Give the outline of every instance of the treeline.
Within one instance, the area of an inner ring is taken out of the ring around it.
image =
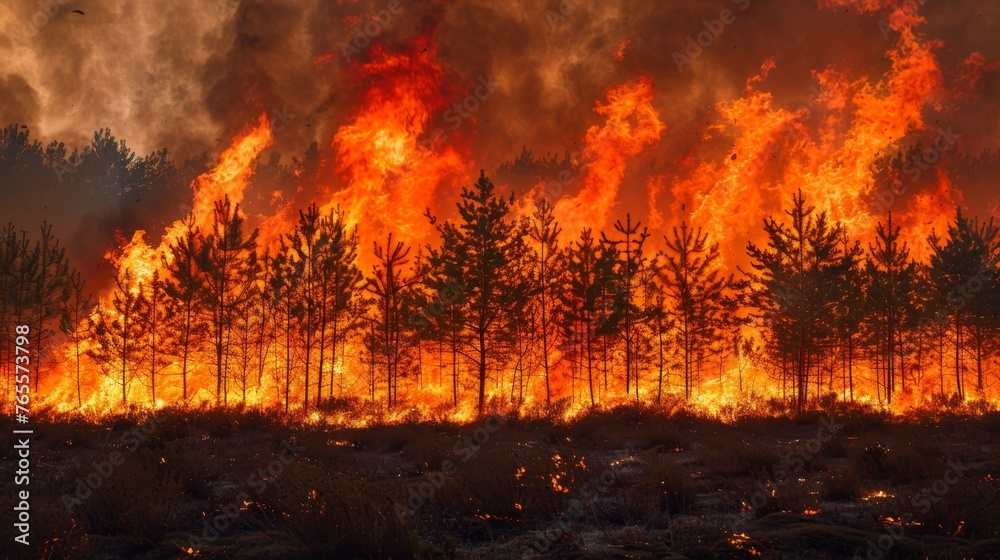
[[[583,231],[565,237],[547,200],[536,201],[530,218],[515,219],[511,204],[485,175],[461,193],[456,220],[442,221],[427,213],[440,238],[429,247],[410,247],[392,236],[371,249],[375,265],[361,271],[357,231],[343,222],[341,212],[306,208],[276,251],[261,250],[238,205],[218,200],[210,228],[201,232],[188,217],[162,268],[124,265],[107,303],[94,304],[46,226],[36,242],[9,226],[0,244],[3,332],[23,323],[34,325],[39,346],[51,350],[54,329],[62,327],[68,354],[34,365],[44,373],[60,359],[80,402],[86,400],[86,371],[95,366],[120,389],[120,403],[191,398],[195,386],[210,391],[219,404],[254,399],[309,410],[332,398],[360,394],[391,409],[431,391],[451,405],[472,401],[477,408],[561,399],[596,404],[623,401],[655,403],[672,394],[691,399],[707,381],[721,378],[729,365],[740,376],[746,363],[768,372],[774,390],[802,408],[831,393],[851,400],[863,394],[887,405],[901,393],[932,386],[940,397],[984,397],[995,384],[1000,288],[996,279],[1000,248],[997,226],[958,214],[945,235],[930,235],[931,258],[926,265],[913,260],[890,214],[865,247],[797,194],[784,215],[764,220],[765,244],[748,243],[749,269],[738,276],[722,272],[719,249],[697,225],[682,224],[665,233],[661,251],[650,250],[650,231],[627,216],[608,232]]]
[[[250,399],[312,409],[333,398],[361,395],[390,408],[430,397],[456,406],[470,401],[478,408],[524,402],[657,402],[671,395],[695,399],[708,383],[735,392],[768,390],[806,406],[820,396],[865,397],[887,404],[914,391],[946,398],[988,397],[996,394],[998,237],[996,226],[957,214],[949,230],[929,237],[932,258],[925,264],[914,261],[889,213],[871,243],[860,243],[798,196],[785,214],[765,221],[766,244],[746,247],[751,266],[735,275],[722,274],[720,251],[694,223],[653,233],[627,216],[609,231],[562,232],[547,201],[536,201],[531,218],[514,218],[511,199],[499,196],[485,176],[461,194],[456,221],[440,221],[428,214],[439,235],[430,247],[411,247],[388,235],[378,247],[359,247],[357,232],[342,222],[340,214],[307,206],[279,249],[265,252],[245,223],[244,210],[219,200],[211,227],[202,232],[190,225],[175,241],[167,264],[153,272],[123,268],[103,305],[90,298],[49,225],[28,233],[9,225],[0,238],[0,329],[10,334],[16,324],[32,325],[36,378],[65,374],[79,404],[95,392],[95,370],[116,387],[120,403],[191,399],[199,391],[223,403]],[[98,131],[89,146],[70,154],[62,144],[31,141],[26,128],[11,125],[0,132],[0,174],[5,200],[18,202],[27,215],[41,204],[72,206],[77,198],[109,198],[121,211],[100,213],[102,222],[124,217],[138,228],[156,209],[135,213],[149,200],[158,206],[187,197],[189,180],[209,166],[206,156],[175,165],[164,151],[139,158],[107,131]],[[312,148],[290,168],[275,157],[255,165],[255,182],[292,192],[298,174],[308,178],[319,154]],[[536,158],[527,151],[497,173],[532,184],[570,165],[568,157]],[[8,395],[12,395],[12,343],[1,347]],[[40,181],[47,188],[45,200],[26,199]],[[980,167],[998,159],[990,153],[976,160]],[[760,371],[766,372],[767,388],[759,385]]]

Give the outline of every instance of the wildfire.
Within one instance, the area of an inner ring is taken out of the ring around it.
[[[833,66],[813,71],[813,94],[800,106],[791,108],[766,89],[776,61],[764,59],[739,96],[716,104],[717,116],[685,158],[642,178],[649,211],[643,223],[653,229],[653,254],[667,228],[684,221],[703,227],[709,242],[721,244],[723,257],[712,266],[727,274],[746,264],[745,241],[761,242],[763,218],[778,214],[798,191],[858,240],[868,241],[889,209],[916,261],[925,262],[930,258],[929,234],[946,230],[963,195],[943,168],[917,167],[933,188],[914,187],[904,205],[894,209],[891,201],[909,187],[907,174],[884,164],[911,137],[936,131],[925,120],[925,113],[961,96],[994,67],[980,55],[966,58],[959,88],[947,88],[935,53],[942,45],[919,34],[920,13],[890,0],[824,0],[822,6],[882,13],[897,37],[886,53],[889,68],[879,77],[855,76],[850,69]],[[434,222],[424,213],[454,199],[477,165],[467,152],[479,117],[456,93],[471,85],[478,103],[496,87],[490,75],[456,85],[438,58],[433,34],[427,34],[400,48],[375,42],[346,67],[357,97],[352,111],[337,127],[318,169],[298,176],[300,192],[317,192],[311,201],[323,216],[334,216],[360,238],[355,266],[367,277],[378,261],[372,247],[383,247],[388,233],[421,250],[436,245]],[[469,401],[452,402],[470,387],[448,380],[445,341],[419,342],[402,407],[359,415],[360,402],[377,402],[375,371],[383,365],[372,350],[372,317],[359,313],[348,322],[354,334],[315,357],[291,338],[292,320],[286,321],[286,341],[281,343],[272,310],[265,303],[232,321],[262,324],[258,333],[249,324],[238,334],[246,345],[269,345],[254,376],[245,363],[241,402],[267,407],[312,384],[346,409],[307,411],[306,422],[356,424],[435,418],[469,421],[480,412]],[[516,204],[513,220],[529,220],[534,199],[556,194],[552,214],[563,230],[558,240],[564,248],[586,228],[600,234],[620,215],[620,192],[639,158],[658,149],[668,128],[657,110],[658,91],[648,76],[610,85],[594,109],[602,121],[586,130],[581,150],[571,155],[573,193],[551,193],[540,183]],[[143,298],[151,285],[169,279],[176,257],[172,250],[190,230],[212,231],[220,199],[241,204],[260,156],[274,141],[267,115],[263,114],[226,147],[213,169],[193,180],[189,216],[177,216],[158,242],[139,229],[106,256],[118,270],[118,283],[102,293],[97,310],[78,327],[81,332],[101,318],[117,319],[115,290]],[[67,371],[47,391],[57,410],[110,410],[125,396],[158,408],[177,401],[218,400],[217,388],[206,379],[206,356],[193,357],[191,387],[155,389],[156,375],[178,376],[180,360],[149,364],[150,380],[113,378],[88,370],[83,381],[73,379],[68,370],[101,348],[91,339],[79,345],[57,349]],[[759,347],[737,343],[713,356],[697,356],[699,380],[685,405],[721,414],[783,394],[756,356]],[[260,229],[254,258],[288,258],[290,267],[307,267],[288,242],[298,217],[297,200],[278,191],[268,191],[274,214],[250,217],[249,230]],[[591,409],[568,372],[566,345],[551,345],[547,357],[556,399],[568,400],[554,409],[567,421]],[[514,401],[515,369],[535,367],[540,356],[525,350],[514,365],[502,364],[490,373],[491,396]],[[650,372],[637,373],[634,392],[602,388],[601,405],[661,401]],[[399,304],[405,321],[418,317],[426,330],[451,328],[442,313],[414,313],[416,306],[443,308],[449,303],[422,292]],[[938,389],[929,374],[913,383],[896,401],[907,408],[925,404]],[[858,402],[881,405],[883,396],[867,366],[859,366]],[[547,400],[537,385],[540,374],[528,372],[528,390],[511,406],[539,411]],[[316,367],[326,379],[280,382],[281,362]],[[556,492],[568,492],[568,465],[556,454],[549,483]],[[263,293],[275,290],[274,269],[262,269],[244,291]],[[915,155],[917,164],[942,156],[955,143],[944,129],[934,151]],[[659,366],[668,393],[677,386],[676,355]],[[337,57],[320,54],[313,59],[317,72],[331,71]],[[759,344],[763,334],[742,326],[738,337]],[[625,61],[631,41],[623,40],[612,53],[615,60]],[[621,358],[621,348],[605,349],[604,366]],[[416,250],[401,268],[417,276]],[[454,357],[453,371],[471,369]],[[540,321],[540,311],[532,307],[530,321]],[[723,155],[708,153],[725,143]],[[865,500],[887,497],[881,490]],[[144,344],[157,344],[155,332]],[[381,380],[377,391],[391,391]]]
[[[117,253],[108,253],[105,257],[114,264],[120,272],[127,274],[133,284],[129,287],[137,296],[141,286],[150,282],[156,273],[160,271],[163,264],[163,254],[158,250],[149,246],[145,240],[146,231],[137,230],[129,242],[122,246]]]
[[[458,185],[470,167],[459,154],[455,138],[448,138],[441,128],[427,130],[439,111],[444,113],[447,101],[442,92],[445,88],[445,76],[432,51],[425,47],[431,44],[431,38],[423,38],[405,52],[390,52],[379,45],[373,46],[370,61],[352,63],[351,72],[355,81],[366,88],[359,109],[349,122],[338,129],[332,145],[337,154],[335,170],[345,178],[346,186],[330,195],[323,207],[324,212],[343,207],[349,224],[366,224],[359,231],[365,249],[383,240],[385,232],[396,232],[409,242],[423,243],[432,228],[422,213],[432,205],[438,191]]]
[[[555,207],[555,215],[568,235],[575,235],[585,227],[600,229],[608,225],[609,216],[614,212],[620,186],[630,159],[657,141],[666,127],[659,119],[652,103],[653,98],[652,83],[644,77],[609,91],[607,104],[598,104],[595,111],[606,118],[604,126],[593,126],[587,131],[584,147],[580,156],[580,163],[584,169],[579,193],[559,200]]]
[[[193,194],[192,211],[195,226],[201,229],[208,229],[213,215],[215,202],[227,197],[236,205],[242,202],[245,188],[252,173],[252,165],[265,148],[269,146],[273,140],[269,121],[266,113],[260,115],[257,125],[234,140],[231,146],[223,152],[217,165],[209,172],[197,178],[192,184]],[[180,226],[176,224],[167,231],[166,239],[172,240]]]
[[[711,238],[727,247],[751,233],[731,224],[759,225],[763,218],[801,189],[813,204],[828,211],[831,219],[845,224],[852,233],[866,239],[882,213],[872,203],[876,185],[873,165],[878,157],[889,153],[908,133],[927,129],[921,113],[927,106],[936,104],[943,93],[943,80],[933,52],[938,43],[923,39],[912,29],[923,20],[915,15],[905,16],[897,9],[890,19],[901,35],[895,46],[887,52],[892,66],[880,80],[852,79],[844,71],[832,68],[815,73],[817,84],[808,102],[795,111],[775,106],[772,94],[759,90],[776,63],[766,60],[759,74],[749,79],[743,97],[718,105],[719,121],[708,130],[707,135],[727,134],[734,138],[733,149],[721,163],[710,161],[699,164],[689,178],[680,180],[674,188],[674,213],[681,216],[688,207],[692,222],[706,224]],[[910,207],[905,214],[919,217],[921,224],[912,223],[908,229],[916,239],[930,232],[922,222],[947,220],[955,201],[950,195],[953,190],[942,189],[937,193],[944,205],[931,208],[925,202],[919,210],[934,210],[929,215]],[[861,3],[838,1],[829,5],[850,5],[869,10],[877,9],[878,2]]]

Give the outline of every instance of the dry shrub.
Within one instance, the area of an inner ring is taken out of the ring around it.
[[[922,521],[924,527],[935,528],[944,536],[956,536],[969,540],[997,538],[1000,534],[1000,492],[992,485],[969,478],[962,478],[952,486],[944,486],[939,482],[937,488],[932,483],[916,485],[914,493],[907,501],[912,510],[915,519]]]
[[[551,450],[521,446],[510,449],[491,447],[487,444],[468,460],[454,459],[455,471],[427,502],[420,515],[431,526],[439,528],[452,523],[458,523],[456,529],[468,536],[481,536],[488,527],[507,528],[526,520],[548,520],[550,515],[566,510],[571,491],[582,477],[579,457],[567,450],[561,450],[557,460]]]
[[[725,437],[716,437],[706,438],[706,443],[697,450],[696,457],[711,473],[724,477],[733,477],[737,476],[772,477],[776,466],[781,458],[773,448],[763,444],[745,442]]]
[[[684,434],[675,424],[665,421],[650,424],[645,431],[646,440],[644,448],[649,449],[661,446],[665,450],[671,451],[678,450],[684,450],[690,448],[690,441]]]
[[[343,439],[339,433],[314,429],[298,432],[293,436],[295,440],[309,458],[323,465],[336,465],[343,468],[352,468],[357,466],[357,459],[349,442]],[[277,448],[274,453],[280,453],[282,448]]]
[[[648,485],[656,491],[659,509],[674,514],[686,512],[694,502],[696,493],[689,473],[679,464],[675,461],[666,457],[660,456],[644,465],[644,471],[643,475]]]
[[[453,448],[457,439],[444,433],[425,431],[416,436],[413,440],[406,443],[401,449],[403,456],[413,461],[416,465],[418,472],[422,473],[440,469],[444,460],[453,458]]]
[[[158,544],[170,529],[171,515],[185,497],[185,486],[176,476],[176,471],[161,461],[161,453],[140,448],[135,454],[129,453],[124,454],[125,460],[110,473],[93,492],[91,496],[83,500],[73,511],[79,515],[89,533],[126,536],[144,544]],[[81,464],[75,477],[85,478],[94,471],[89,460]],[[108,459],[104,456],[94,458],[100,462]]]
[[[845,436],[851,436],[859,438],[876,437],[881,437],[891,423],[892,419],[889,413],[869,408],[856,404],[842,403],[836,415],[837,421],[843,424],[843,428],[839,431],[838,435]]]
[[[594,511],[600,519],[617,524],[629,526],[643,525],[654,521],[662,517],[663,512],[657,490],[644,485],[622,484],[617,484],[607,488],[594,498]]]
[[[773,501],[777,511],[790,512],[800,514],[805,514],[808,509],[814,511],[819,509],[819,496],[815,493],[811,492],[812,487],[808,482],[802,483],[792,475],[784,484],[776,485],[776,490]]]
[[[835,501],[846,501],[859,499],[862,495],[863,478],[856,467],[851,466],[839,473],[830,475],[823,480],[823,486],[822,495],[824,500]]]
[[[995,435],[1000,433],[1000,412],[996,411],[992,411],[983,415],[981,421],[983,429]]]
[[[390,453],[398,453],[408,444],[416,440],[419,434],[417,425],[402,424],[398,425],[379,425],[344,431],[346,438],[357,448],[375,452]]]
[[[183,493],[188,496],[199,499],[208,498],[211,494],[210,480],[213,470],[209,463],[209,450],[206,441],[194,439],[185,439],[166,443],[156,452],[168,478],[181,483]]]
[[[394,512],[393,503],[384,487],[370,482],[358,473],[351,471],[331,472],[316,464],[300,461],[289,467],[265,492],[267,499],[283,519],[282,523],[309,553],[310,558],[375,558],[388,557],[400,559],[412,558],[414,553],[406,527]]]
[[[677,514],[687,512],[695,501],[696,493],[689,473],[674,460],[664,454],[646,454],[635,472],[619,470],[615,477],[603,480],[612,484],[601,485],[595,499],[595,511],[602,519],[615,523],[632,526],[636,525],[655,526],[668,514]]]
[[[907,442],[893,445],[884,458],[882,465],[884,471],[889,477],[892,482],[900,484],[909,484],[935,476],[943,471],[944,461],[941,457],[930,455],[919,446]]]
[[[828,441],[823,444],[817,457],[828,458],[845,458],[849,457],[851,447],[846,438],[842,437],[838,434]]]
[[[879,439],[859,441],[858,447],[851,455],[852,466],[870,480],[888,480],[897,484],[909,484],[937,476],[944,471],[945,460],[940,456],[940,449],[932,440],[926,439],[922,442],[918,440],[897,442],[888,444]]]

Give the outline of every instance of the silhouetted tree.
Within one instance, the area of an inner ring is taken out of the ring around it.
[[[764,221],[764,230],[768,237],[767,247],[762,248],[751,242],[746,245],[753,272],[749,272],[751,301],[764,321],[762,326],[773,332],[774,350],[785,362],[794,364],[794,384],[796,392],[796,409],[801,411],[807,404],[809,374],[818,345],[833,334],[833,311],[843,290],[846,276],[858,263],[861,251],[857,243],[845,249],[842,242],[843,228],[840,224],[830,225],[824,212],[814,216],[814,207],[806,205],[805,198],[801,191],[794,195],[792,208],[784,212],[791,220],[790,227],[768,216]]]
[[[599,248],[589,228],[581,231],[579,238],[569,246],[564,256],[566,274],[563,286],[560,292],[562,326],[564,331],[564,353],[573,361],[575,368],[573,378],[585,379],[590,402],[592,406],[597,403],[594,381],[596,354],[599,350],[599,328],[605,317],[602,298],[606,295],[605,285],[610,279],[610,273],[601,275],[599,259]],[[607,389],[607,381],[605,377],[605,393]]]
[[[394,243],[390,232],[385,246],[375,245],[374,254],[378,262],[373,267],[373,274],[367,281],[367,288],[373,297],[371,321],[373,327],[371,331],[372,336],[369,340],[370,352],[373,358],[377,357],[385,369],[387,397],[387,407],[391,409],[398,401],[398,386],[401,364],[412,349],[407,347],[404,336],[404,330],[407,326],[404,318],[404,303],[410,296],[420,278],[411,270],[407,270],[409,262],[408,257],[410,250],[402,241]]]
[[[867,298],[870,305],[866,307],[867,315],[866,321],[884,366],[884,380],[879,384],[884,387],[887,402],[891,404],[895,386],[898,356],[900,370],[905,362],[903,358],[903,336],[905,329],[913,324],[917,314],[915,302],[917,275],[916,263],[909,258],[909,248],[905,242],[900,243],[900,228],[893,226],[891,211],[884,226],[880,221],[876,227],[876,236],[874,244],[869,244],[869,256],[865,269],[868,282]],[[850,376],[850,399],[854,400],[853,387],[853,376]],[[905,378],[901,375],[901,379],[905,387]]]
[[[205,277],[200,265],[209,262],[209,246],[195,224],[193,215],[189,214],[185,217],[180,233],[169,247],[174,258],[168,261],[166,267],[168,275],[164,285],[164,291],[173,303],[176,313],[172,319],[173,326],[177,329],[178,343],[176,347],[180,363],[180,370],[182,385],[182,398],[186,401],[189,395],[188,386],[193,354],[200,348],[207,331],[204,315],[201,311],[203,302],[207,302],[205,291]]]
[[[91,316],[94,311],[95,304],[91,296],[85,292],[85,283],[79,271],[74,270],[70,272],[66,288],[66,294],[63,302],[64,306],[60,328],[67,337],[72,346],[73,354],[73,361],[72,378],[76,388],[78,403],[78,408],[82,406],[82,361],[83,353],[81,344],[92,336],[93,326]]]
[[[624,342],[625,376],[625,394],[629,395],[634,385],[636,403],[639,399],[639,373],[637,355],[637,347],[640,341],[639,326],[644,319],[642,315],[639,298],[640,286],[636,280],[646,265],[646,259],[643,253],[643,245],[650,235],[647,228],[641,228],[641,221],[633,224],[629,213],[624,224],[619,219],[613,226],[619,237],[615,240],[602,235],[602,244],[615,250],[614,271],[616,282],[614,305],[610,319],[618,326]]]
[[[148,325],[143,319],[148,310],[148,305],[142,294],[141,285],[127,267],[116,278],[116,285],[110,307],[100,306],[94,331],[98,346],[90,350],[90,354],[101,366],[104,374],[115,380],[121,390],[121,406],[128,405],[128,392],[131,382],[139,376],[144,361],[148,356],[148,333],[144,327]]]
[[[987,307],[988,297],[976,302],[983,292],[994,290],[997,276],[998,227],[991,220],[983,223],[965,216],[958,209],[954,223],[949,224],[947,240],[942,241],[935,233],[928,239],[933,249],[930,261],[930,274],[940,306],[951,316],[951,325],[954,344],[954,370],[956,385],[956,393],[961,400],[966,396],[963,356],[966,336],[973,336],[977,376],[977,388],[981,389],[983,385],[983,368],[985,329],[987,323],[977,318],[976,306]]]
[[[215,357],[214,363],[216,375],[216,402],[227,402],[228,390],[227,380],[228,340],[235,317],[245,302],[252,298],[259,265],[256,255],[257,229],[248,235],[243,230],[244,220],[238,204],[233,205],[227,196],[215,203],[213,228],[206,237],[207,250],[200,252],[199,266],[203,274],[211,342]]]
[[[293,339],[296,328],[295,319],[299,312],[300,303],[295,296],[298,290],[297,284],[298,278],[294,272],[293,265],[289,262],[288,249],[284,246],[267,264],[270,270],[270,282],[266,296],[266,300],[274,312],[276,321],[279,325],[278,329],[283,336],[284,361],[283,376],[277,374],[278,381],[283,385],[284,409],[286,414],[290,411],[293,362]]]
[[[535,293],[539,308],[539,328],[541,339],[541,354],[543,373],[545,381],[546,405],[551,405],[550,357],[554,333],[552,326],[552,308],[556,290],[562,273],[558,239],[562,231],[555,219],[552,205],[543,198],[536,203],[528,231],[528,235],[532,242],[533,256],[533,280],[535,284]]]
[[[33,354],[33,363],[35,391],[39,390],[40,379],[46,370],[44,366],[51,346],[51,340],[59,323],[63,311],[62,307],[66,285],[69,279],[69,265],[65,255],[65,250],[53,235],[51,225],[44,223],[41,227],[40,236],[35,245],[32,258],[36,267],[31,289],[31,304],[34,323],[33,333],[36,350]]]
[[[437,225],[441,240],[438,248],[428,247],[428,258],[422,275],[424,279],[423,283],[427,291],[426,302],[422,316],[432,328],[429,332],[437,340],[439,349],[439,371],[443,371],[446,366],[444,362],[444,346],[449,347],[452,393],[452,405],[457,407],[459,398],[459,365],[460,351],[466,340],[463,317],[468,304],[465,280],[464,253],[465,247],[460,243],[461,233],[456,224],[449,222],[438,224],[428,211],[427,215],[433,225]]]
[[[673,227],[671,237],[665,236],[665,249],[658,277],[664,288],[667,313],[673,326],[672,338],[679,351],[680,362],[683,368],[685,398],[690,400],[695,383],[698,363],[704,356],[720,350],[721,336],[726,317],[736,313],[736,305],[728,296],[734,282],[732,275],[724,276],[719,267],[719,244],[708,245],[707,236],[700,228],[693,230],[683,221],[680,228]]]
[[[319,219],[318,238],[314,249],[317,254],[317,279],[316,294],[320,303],[317,316],[319,350],[318,385],[317,404],[321,399],[328,345],[331,360],[336,361],[338,348],[343,349],[351,331],[357,326],[361,288],[363,284],[362,272],[357,265],[358,239],[356,228],[349,231],[343,219],[343,213],[337,208]],[[330,376],[330,395],[332,398],[334,381],[332,370]]]
[[[471,342],[470,359],[477,368],[478,390],[477,410],[481,416],[485,410],[486,388],[490,357],[502,348],[516,320],[520,317],[526,305],[530,286],[524,270],[527,252],[519,226],[507,220],[512,199],[504,199],[494,193],[495,186],[482,172],[480,178],[471,188],[463,187],[458,207],[460,219],[455,230],[458,250],[455,254],[460,256],[465,288],[464,322]],[[444,226],[438,226],[440,232],[445,233]]]

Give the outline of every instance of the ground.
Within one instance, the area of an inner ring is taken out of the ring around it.
[[[0,548],[10,558],[160,559],[185,557],[251,559],[312,558],[784,558],[1000,558],[1000,414],[929,414],[903,419],[844,405],[810,413],[717,418],[625,408],[587,414],[570,423],[495,415],[463,425],[421,422],[351,429],[283,421],[278,413],[236,409],[162,410],[152,416],[137,410],[96,422],[66,417],[34,421],[32,438],[31,545],[26,548],[6,538]],[[3,511],[12,512],[15,462],[11,453],[2,461]]]

